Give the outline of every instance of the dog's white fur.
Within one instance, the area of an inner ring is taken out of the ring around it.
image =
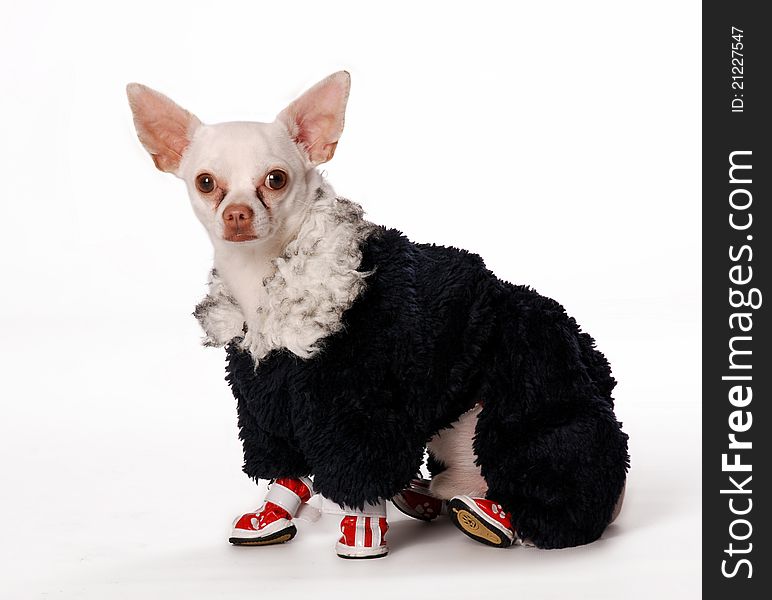
[[[160,170],[175,174],[186,182],[194,213],[205,227],[214,247],[214,266],[209,283],[209,293],[195,310],[205,334],[204,344],[222,346],[235,339],[254,356],[256,365],[273,349],[286,349],[305,359],[318,352],[322,338],[341,329],[341,316],[363,290],[366,274],[357,270],[362,260],[360,245],[372,230],[358,205],[336,198],[332,188],[324,181],[315,166],[331,159],[342,130],[350,83],[348,73],[338,72],[318,83],[282,111],[273,123],[236,122],[208,125],[161,94],[140,84],[129,84],[127,91],[139,137]],[[480,407],[474,407],[449,428],[436,435],[428,444],[433,454],[449,467],[432,482],[432,492],[447,499],[457,494],[483,496],[487,487],[475,462],[472,442]],[[224,212],[236,204],[251,208],[253,241],[235,242],[226,240]],[[279,192],[259,193],[268,172],[279,168],[288,174],[289,184]],[[197,189],[196,180],[201,173],[212,174],[222,192],[217,203]]]
[[[434,496],[444,499],[450,499],[457,495],[468,495],[474,497],[484,497],[488,486],[480,471],[480,467],[476,463],[476,456],[473,450],[473,442],[478,416],[482,408],[477,405],[465,413],[449,428],[441,430],[427,443],[427,448],[435,458],[445,464],[447,468],[431,479],[430,490]]]

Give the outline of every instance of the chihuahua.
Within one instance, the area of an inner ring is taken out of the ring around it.
[[[317,491],[339,505],[343,515],[336,553],[343,558],[370,558],[386,555],[386,500],[415,519],[432,520],[445,512],[460,530],[479,543],[505,548],[517,542],[551,549],[594,541],[619,512],[628,463],[626,437],[613,414],[613,381],[607,361],[559,304],[527,288],[498,280],[475,254],[453,248],[409,242],[399,231],[368,223],[358,205],[337,196],[316,168],[332,158],[343,130],[350,76],[342,70],[319,82],[280,112],[273,123],[234,122],[209,125],[146,85],[129,84],[127,91],[138,137],[158,168],[185,181],[194,213],[206,229],[215,251],[208,293],[194,311],[204,331],[204,345],[226,347],[228,379],[237,404],[247,475],[272,481],[261,507],[235,520],[229,542],[241,545],[269,545],[289,541],[297,532],[292,519]],[[428,448],[431,480],[416,477]]]

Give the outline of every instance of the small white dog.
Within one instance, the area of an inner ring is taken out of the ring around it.
[[[135,83],[126,88],[139,137],[158,168],[185,181],[194,211],[208,233],[215,250],[208,297],[195,309],[209,345],[227,346],[229,379],[236,401],[248,475],[275,480],[261,508],[236,520],[230,540],[234,544],[264,545],[288,541],[297,531],[290,521],[315,488],[345,510],[337,552],[345,558],[369,558],[387,554],[385,500],[393,498],[402,511],[426,521],[436,517],[446,499],[451,519],[465,534],[485,544],[506,548],[520,538],[548,548],[591,542],[601,534],[618,506],[627,466],[626,437],[613,415],[612,380],[607,362],[559,304],[528,289],[498,280],[477,256],[461,250],[410,242],[401,233],[367,223],[359,206],[337,197],[315,167],[331,159],[343,129],[350,82],[348,72],[338,72],[318,83],[284,109],[273,123],[238,122],[207,125],[160,93]],[[433,482],[411,481],[428,445]]]

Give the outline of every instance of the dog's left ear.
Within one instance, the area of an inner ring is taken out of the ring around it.
[[[339,71],[319,82],[294,101],[278,115],[277,120],[285,125],[293,138],[301,147],[314,165],[329,161],[333,156],[344,126],[345,110],[350,88],[350,74],[345,71]]]

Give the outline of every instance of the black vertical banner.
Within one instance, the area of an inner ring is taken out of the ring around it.
[[[770,94],[772,33],[765,2],[728,1],[703,4],[703,445],[703,597],[750,599],[772,598],[772,537],[769,530],[770,498],[769,481],[772,476],[772,394],[772,335],[768,308],[772,302],[770,246],[772,231],[772,166],[770,148],[772,140],[768,114],[772,107]]]

